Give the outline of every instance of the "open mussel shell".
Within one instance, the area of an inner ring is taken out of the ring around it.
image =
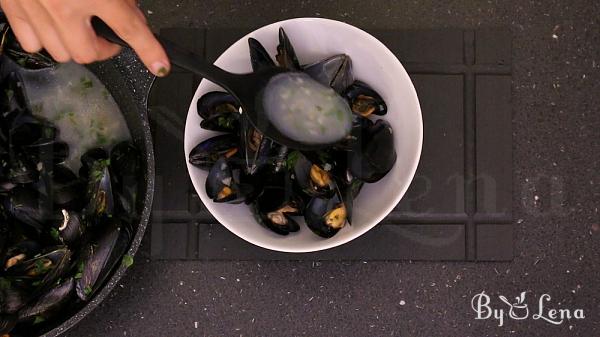
[[[197,101],[197,108],[198,114],[204,119],[208,119],[212,116],[226,113],[239,114],[240,105],[236,98],[227,92],[214,91],[205,94]]]
[[[241,170],[232,167],[225,157],[223,157],[215,162],[208,174],[205,184],[207,195],[210,198],[215,202],[224,203],[240,203],[244,201],[246,196],[252,192],[252,186],[247,184],[240,184],[240,176]]]
[[[70,266],[72,253],[67,247],[59,246],[48,250],[47,252],[28,260],[15,265],[7,270],[7,275],[20,279],[22,284],[31,289],[30,296],[34,297],[45,290],[48,285],[52,284],[61,277],[63,276]]]
[[[295,151],[294,153],[289,155],[293,158],[288,157],[288,161],[292,162],[294,177],[300,189],[309,196],[316,197],[330,197],[335,193],[336,187],[334,179],[330,171],[332,167],[329,163],[322,164],[310,161],[303,153]]]
[[[86,301],[90,299],[103,283],[107,277],[121,259],[127,250],[131,237],[131,231],[128,227],[115,222],[106,223],[106,230],[98,237],[84,248],[83,253],[83,257],[79,263],[81,267],[75,287],[77,296],[82,300]]]
[[[388,122],[384,120],[378,120],[373,126],[369,127],[362,139],[356,151],[352,151],[349,166],[350,171],[354,177],[368,183],[376,182],[384,177],[393,167],[397,157],[394,145],[393,129]]]
[[[260,42],[253,38],[249,38],[248,41],[250,53],[251,64],[254,72],[256,72],[262,69],[267,68],[274,67],[275,63],[269,54],[264,47]]]
[[[52,288],[29,304],[18,311],[18,321],[20,322],[32,320],[39,316],[46,318],[55,314],[67,302],[71,299],[74,293],[75,283],[73,278],[68,278]]]
[[[46,182],[47,193],[56,209],[60,209],[81,210],[85,205],[85,201],[82,195],[85,195],[86,187],[85,182],[78,177],[75,173],[65,166],[61,165],[56,165],[52,167],[50,172],[44,178]]]
[[[238,154],[239,150],[239,141],[238,136],[230,134],[225,134],[206,139],[197,145],[190,151],[189,158],[190,163],[195,166],[205,170],[209,170],[219,158],[224,157],[229,158]]]
[[[240,114],[236,112],[223,112],[221,113],[214,113],[209,117],[201,121],[200,127],[206,130],[218,131],[221,132],[236,133],[239,131],[240,125],[239,121],[240,117]]]
[[[293,195],[291,186],[266,186],[253,204],[252,209],[254,215],[257,221],[274,232],[281,235],[287,235],[291,232],[295,232],[300,229],[299,224],[290,216],[301,215],[303,207],[303,202],[300,197]]]
[[[309,65],[304,67],[304,71],[317,81],[322,84],[333,88],[336,92],[341,93],[349,87],[354,81],[351,58],[347,55],[343,54],[339,54]]]
[[[301,68],[296,53],[290,40],[282,27],[279,30],[279,44],[277,47],[277,52],[276,59],[280,66],[287,69],[299,71]]]
[[[91,219],[97,219],[103,217],[111,217],[114,213],[114,197],[112,189],[111,175],[106,161],[97,161],[92,167],[89,174],[89,178],[87,190],[88,205],[85,207],[87,216]]]
[[[305,221],[307,225],[313,232],[322,237],[329,238],[335,235],[340,229],[344,227],[347,222],[347,217],[348,211],[344,202],[340,195],[336,192],[331,198],[315,197],[311,199],[306,207],[304,214]]]
[[[387,105],[380,95],[368,85],[365,83],[360,81],[356,81],[346,89],[343,94],[347,99],[353,113],[365,117],[372,115],[385,115],[387,112]]]
[[[25,239],[12,246],[7,248],[2,259],[2,265],[0,266],[0,270],[6,270],[19,263],[30,259],[37,255],[42,249],[39,243],[35,241]]]

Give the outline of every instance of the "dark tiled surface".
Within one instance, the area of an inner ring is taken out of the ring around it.
[[[490,223],[509,223],[511,219],[512,149],[510,68],[503,67],[510,62],[510,33],[502,30],[465,31],[459,30],[422,30],[400,31],[378,30],[373,33],[405,62],[419,96],[423,113],[425,138],[422,158],[414,182],[406,196],[384,222],[370,233],[342,247],[311,254],[282,254],[254,247],[220,227],[200,202],[189,181],[180,151],[182,147],[181,127],[198,78],[179,70],[169,77],[158,81],[152,92],[150,102],[150,116],[156,139],[157,189],[152,231],[152,257],[156,259],[275,260],[285,259],[386,260],[476,260],[483,256],[487,260],[509,260],[513,257],[512,239],[495,245],[478,245],[477,240],[487,228],[476,226],[481,220]],[[185,45],[212,61],[248,30],[244,29],[172,29],[163,30],[162,35]],[[486,63],[496,75],[486,75],[473,64],[475,55],[480,64]],[[511,231],[511,224],[495,229]]]
[[[160,261],[150,260],[150,231],[135,260],[135,264],[107,299],[66,336],[76,337],[157,336],[385,336],[432,337],[465,336],[587,337],[600,335],[600,289],[597,285],[600,271],[600,218],[598,211],[600,200],[600,113],[600,55],[599,5],[597,1],[456,1],[442,4],[438,1],[401,1],[359,0],[334,1],[142,0],[142,6],[154,27],[254,27],[295,16],[321,16],[344,21],[368,30],[404,30],[463,28],[509,27],[512,40],[513,172],[512,194],[514,257],[513,262],[487,262],[333,261]],[[501,328],[495,320],[475,320],[470,302],[473,295],[482,291],[493,296],[501,294],[511,298],[526,290],[529,308],[537,308],[537,299],[543,292],[552,295],[550,306],[557,308],[585,309],[586,319],[551,325],[540,320],[506,321]]]

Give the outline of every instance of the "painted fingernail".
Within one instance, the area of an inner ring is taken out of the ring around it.
[[[155,75],[159,77],[163,77],[167,75],[169,72],[168,66],[165,63],[161,62],[154,62],[152,66],[152,70]]]

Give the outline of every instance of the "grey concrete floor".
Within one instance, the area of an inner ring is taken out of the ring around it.
[[[600,336],[600,213],[600,3],[593,1],[429,1],[248,1],[201,1],[143,0],[142,5],[153,28],[172,27],[255,27],[282,19],[301,16],[318,16],[341,20],[365,28],[444,28],[509,27],[513,33],[514,191],[516,258],[512,263],[332,262],[154,262],[149,260],[149,239],[145,242],[135,264],[109,298],[67,335],[72,336],[324,336]],[[539,320],[507,320],[502,328],[493,320],[475,320],[470,301],[473,295],[485,290],[489,294],[503,294],[510,298],[528,290],[528,304],[537,312],[537,298],[545,292],[553,296],[546,308],[584,309],[586,318],[555,325]]]

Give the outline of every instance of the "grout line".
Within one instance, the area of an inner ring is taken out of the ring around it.
[[[468,217],[465,230],[466,235],[465,242],[466,245],[465,250],[467,260],[476,260],[476,226],[474,222],[473,217],[476,211],[476,183],[475,181],[476,171],[475,167],[476,163],[476,152],[475,143],[476,139],[475,102],[476,98],[475,87],[475,75],[472,71],[464,73],[464,90],[463,94],[464,102],[464,163],[465,177],[464,181],[465,187],[465,211]],[[474,31],[470,30],[464,32],[464,49],[465,65],[469,67],[474,64],[475,50],[475,40]]]

